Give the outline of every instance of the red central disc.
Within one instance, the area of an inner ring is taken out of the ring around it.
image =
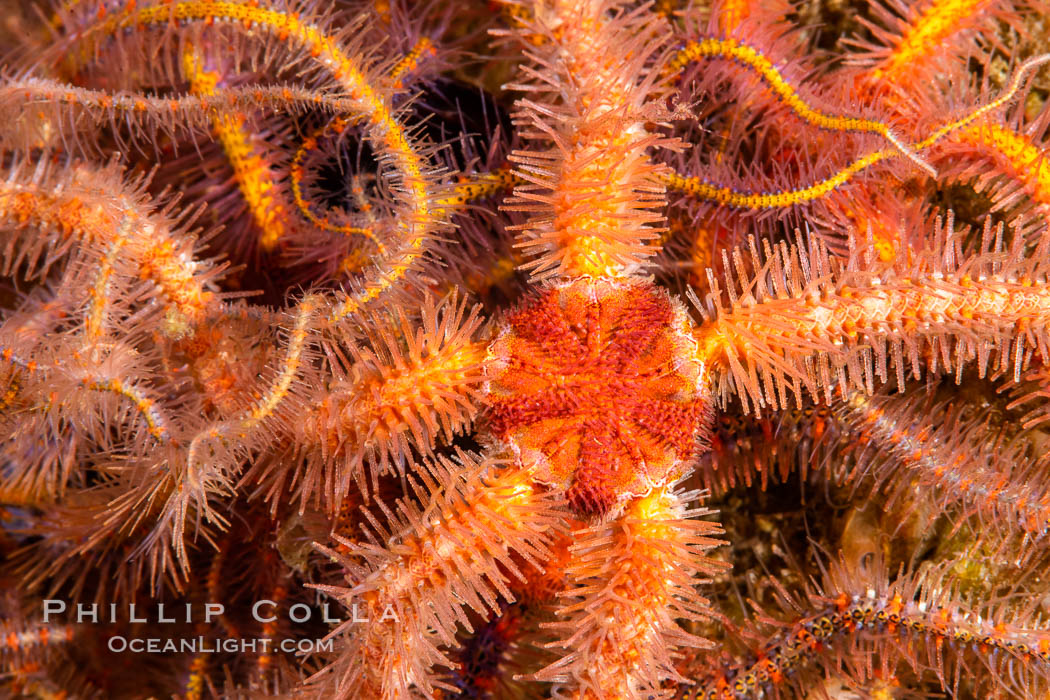
[[[493,432],[527,462],[539,465],[538,479],[567,489],[571,505],[581,514],[602,515],[627,497],[640,495],[679,476],[695,456],[700,432],[706,428],[709,402],[687,314],[667,293],[646,281],[581,280],[547,288],[509,316],[490,350],[490,424]]]

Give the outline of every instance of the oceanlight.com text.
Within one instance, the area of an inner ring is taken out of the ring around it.
[[[333,650],[333,639],[301,639],[241,638],[211,639],[203,637],[171,638],[158,638],[126,637],[117,635],[108,639],[107,646],[110,651],[116,653],[190,653],[194,654],[207,653],[257,653],[264,654],[274,652],[299,653],[328,652]]]

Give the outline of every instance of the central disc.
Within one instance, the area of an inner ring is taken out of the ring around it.
[[[526,463],[538,465],[538,479],[567,490],[571,506],[582,515],[603,515],[622,501],[677,478],[694,458],[710,404],[687,312],[663,290],[646,281],[582,280],[549,286],[508,316],[489,353],[490,428]]]

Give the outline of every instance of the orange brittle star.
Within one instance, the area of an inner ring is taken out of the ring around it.
[[[0,267],[0,406],[0,577],[21,599],[0,604],[0,686],[14,694],[205,697],[274,694],[322,698],[549,696],[582,700],[739,699],[831,692],[835,675],[868,696],[908,664],[920,689],[982,673],[966,690],[983,696],[1050,680],[1050,631],[1034,610],[1014,610],[1014,599],[1046,600],[1045,579],[1015,587],[1020,561],[1050,542],[1045,431],[1026,437],[1007,426],[1014,405],[1036,401],[1026,422],[1046,421],[1050,381],[1050,235],[1018,215],[1010,232],[993,215],[1050,201],[1040,180],[1050,116],[1024,117],[1031,73],[1050,57],[1011,53],[1012,78],[995,99],[965,88],[999,70],[962,50],[959,28],[982,22],[989,39],[1016,23],[982,0],[880,0],[847,54],[825,54],[794,0],[766,3],[597,0],[498,0],[512,25],[486,26],[492,7],[440,3],[279,0],[61,0],[48,38],[21,42],[29,55],[0,75]],[[204,652],[142,666],[159,679],[107,677],[100,636],[141,628],[23,625],[55,590],[111,605],[148,599],[193,603],[229,599],[230,620],[192,627],[195,638],[286,638],[303,608],[331,623],[328,601],[341,606],[344,620],[309,648],[226,651],[221,672]],[[818,533],[841,554],[836,564],[786,551],[818,517],[806,499],[761,520],[746,496],[714,523],[703,486],[799,471],[800,487],[823,462],[831,484],[849,479],[851,513]],[[922,519],[940,508],[961,522],[922,559],[941,571],[907,573],[879,560],[906,506],[913,545],[929,546]],[[772,586],[753,580],[764,555],[736,556],[781,526],[784,564]],[[959,183],[995,196],[928,226]],[[957,554],[966,540],[1015,560],[975,566]],[[964,405],[941,410],[932,384],[954,373],[957,389],[936,389]],[[103,680],[66,687],[70,661]],[[494,59],[477,75],[451,60],[466,55]],[[996,381],[1014,404],[969,394]],[[31,656],[53,639],[72,655]],[[259,620],[258,600],[291,614]],[[127,143],[108,169],[92,159]],[[55,675],[35,689],[33,663]],[[738,658],[704,653],[717,641]],[[210,230],[230,217],[239,232]]]

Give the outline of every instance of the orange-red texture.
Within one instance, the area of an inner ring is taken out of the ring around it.
[[[688,316],[665,292],[646,281],[580,280],[548,286],[509,315],[489,353],[490,426],[494,434],[527,462],[539,464],[538,480],[566,489],[570,504],[581,515],[602,515],[620,502],[674,479],[694,457],[707,424],[709,400],[703,388],[703,369],[690,336]]]

